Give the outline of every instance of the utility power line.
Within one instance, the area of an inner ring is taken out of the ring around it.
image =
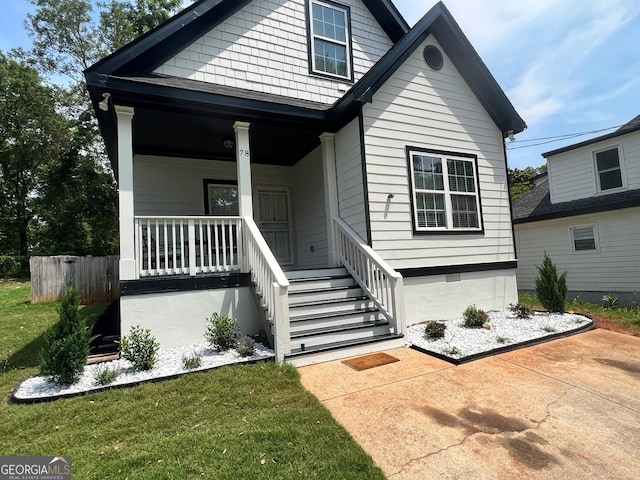
[[[508,144],[507,147],[510,150],[529,148],[547,144],[579,137],[603,132],[620,128],[623,125],[619,125],[611,127],[596,130],[573,133],[549,137],[544,137],[533,139],[517,140]],[[517,142],[517,143],[540,142],[531,144],[514,147],[510,146]]]

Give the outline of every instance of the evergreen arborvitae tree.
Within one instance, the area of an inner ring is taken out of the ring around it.
[[[57,384],[73,384],[78,380],[84,369],[89,353],[89,348],[91,339],[89,330],[79,313],[79,297],[71,281],[69,281],[59,312],[60,318],[58,323],[45,334],[45,346],[40,356],[40,363],[41,373],[51,377]]]
[[[562,275],[558,276],[556,265],[551,260],[549,256],[545,252],[542,266],[537,267],[538,273],[535,281],[537,298],[540,302],[549,312],[564,313],[567,293],[567,285],[566,280],[567,272],[565,271]]]

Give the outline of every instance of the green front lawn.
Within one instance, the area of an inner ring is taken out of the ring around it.
[[[294,367],[264,363],[251,366],[227,367],[205,373],[188,375],[177,380],[112,391],[42,404],[14,406],[0,404],[0,451],[2,455],[72,455],[74,478],[91,479],[201,479],[385,479],[382,473],[315,397],[303,388]],[[56,303],[33,305],[29,303],[29,285],[3,281],[0,285],[0,357],[3,367],[0,373],[0,388],[5,399],[20,381],[37,374],[37,353],[42,344],[42,334],[57,320]],[[93,313],[89,310],[83,313],[90,318]]]

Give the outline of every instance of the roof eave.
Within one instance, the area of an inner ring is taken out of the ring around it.
[[[517,112],[497,82],[458,25],[442,1],[433,6],[401,40],[379,60],[377,64],[358,81],[335,105],[335,111],[347,110],[353,102],[365,103],[370,101],[375,93],[430,34],[439,39],[440,44],[500,130],[504,139],[511,133],[516,134],[525,130],[527,125]]]
[[[125,46],[94,64],[86,70],[84,74],[97,72],[111,74],[150,73],[195,40],[221,23],[252,1],[250,0],[200,0],[180,12],[159,26],[144,34]],[[362,0],[394,43],[401,39],[409,29],[408,24],[390,0]]]
[[[575,144],[571,145],[547,152],[541,154],[543,157],[548,159],[549,157],[591,145],[602,142],[614,139],[630,133],[632,133],[640,130],[640,123],[637,126],[623,130],[619,130],[606,135],[601,136]]]

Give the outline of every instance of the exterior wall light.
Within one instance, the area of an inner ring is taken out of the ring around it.
[[[102,94],[103,100],[99,102],[98,107],[99,105],[100,110],[105,111],[105,112],[109,110],[109,99],[111,95],[111,94],[106,92]]]

